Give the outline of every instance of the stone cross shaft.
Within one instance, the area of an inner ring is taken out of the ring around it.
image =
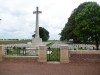
[[[36,11],[33,11],[33,14],[36,14],[36,25],[35,34],[35,38],[40,38],[39,33],[39,13],[43,13],[41,11],[40,12],[38,7],[36,7]]]

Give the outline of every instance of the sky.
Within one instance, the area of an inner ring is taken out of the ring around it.
[[[40,27],[44,27],[45,29],[49,31],[50,38],[48,39],[53,40],[59,40],[60,36],[59,34],[64,27],[68,20],[68,19],[70,16],[73,10],[78,7],[81,3],[90,1],[94,1],[98,3],[99,4],[100,4],[100,0],[0,0],[0,19],[3,19],[1,20],[0,21],[0,39],[32,39],[32,35],[34,34],[36,23],[35,25],[36,19],[36,15],[32,13],[34,12],[32,11],[36,11],[36,7],[38,6],[40,11],[42,11],[41,15],[40,13],[39,16],[39,25]]]

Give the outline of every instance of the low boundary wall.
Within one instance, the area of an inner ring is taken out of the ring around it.
[[[10,60],[19,61],[19,60],[23,61],[27,60],[28,61],[37,61],[38,60],[38,56],[5,56],[4,55],[3,60]]]
[[[84,61],[87,62],[100,62],[100,50],[68,50],[68,46],[64,45],[62,46],[60,46],[60,62],[62,63],[77,62],[81,62],[79,61],[84,62]],[[26,60],[26,59],[40,62],[47,62],[47,47],[45,46],[40,46],[39,48],[39,52],[38,56],[10,56],[4,55],[5,52],[3,51],[5,51],[3,46],[0,46],[0,61],[5,60],[14,60],[12,59],[17,60]]]
[[[100,50],[69,50],[69,53],[72,54],[100,54]]]
[[[69,51],[70,56],[69,57],[70,62],[100,62],[100,51],[98,50],[76,50],[72,51]]]

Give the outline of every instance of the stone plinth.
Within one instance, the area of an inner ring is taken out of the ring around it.
[[[42,39],[40,38],[34,38],[33,37],[32,42],[33,47],[40,47],[38,46],[42,45]]]
[[[2,61],[3,54],[2,47],[1,45],[0,47],[0,61]]]
[[[60,48],[60,62],[63,63],[69,63],[69,55],[68,46],[66,45],[62,45]]]
[[[47,60],[47,47],[45,46],[40,46],[39,49],[39,57],[38,61],[41,62],[46,62]]]

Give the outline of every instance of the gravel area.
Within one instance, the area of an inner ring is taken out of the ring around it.
[[[73,62],[66,64],[60,64],[56,63],[58,64],[46,63],[41,63],[33,61],[29,60],[31,61],[20,61],[22,60],[18,61],[14,60],[12,61],[6,60],[1,62],[0,63],[0,75],[100,75],[100,62],[90,62],[92,63],[86,62]]]

